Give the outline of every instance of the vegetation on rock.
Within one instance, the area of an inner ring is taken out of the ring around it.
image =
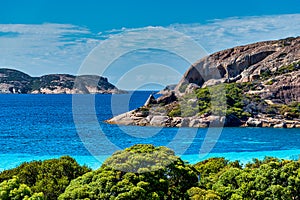
[[[268,70],[263,71],[260,75],[261,79],[265,79],[281,75],[292,72],[297,71],[300,69],[300,62],[296,62],[292,63],[288,65],[284,65],[282,66],[277,70],[273,72],[267,69]]]
[[[242,121],[246,121],[250,117],[252,117],[260,113],[270,117],[276,116],[277,115],[289,120],[298,119],[300,115],[300,102],[291,102],[287,104],[281,103],[268,104],[258,93],[251,93],[251,91],[260,91],[262,86],[260,82],[247,82],[245,83],[228,83],[201,88],[196,90],[192,93],[186,94],[179,99],[176,105],[169,110],[168,116],[173,117],[187,117],[207,115],[228,116],[232,115]]]
[[[223,116],[234,115],[241,119],[245,119],[252,115],[243,108],[251,101],[251,97],[248,95],[242,95],[249,91],[251,85],[246,83],[231,83],[223,85],[218,85],[197,89],[194,93],[185,95],[179,100],[178,106],[171,110],[168,115],[172,117],[180,116],[183,117],[188,117],[197,115],[200,116],[204,114],[215,115]],[[225,91],[225,95],[222,95],[224,89]],[[190,101],[192,98],[196,102]],[[212,106],[212,101],[214,103]]]

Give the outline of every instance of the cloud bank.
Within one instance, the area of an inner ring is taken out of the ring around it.
[[[125,28],[118,30],[110,30],[100,33],[93,33],[87,28],[69,24],[40,24],[36,25],[26,24],[0,24],[0,67],[14,68],[28,73],[32,75],[40,75],[48,73],[67,73],[76,74],[85,57],[98,45],[104,40],[111,37],[138,31],[139,28],[133,29]],[[295,14],[291,15],[262,16],[256,17],[230,18],[210,21],[204,24],[173,24],[165,28],[180,32],[192,38],[209,53],[236,46],[259,41],[277,39],[300,35],[300,14]],[[164,36],[162,41],[158,39],[157,43],[163,43],[174,47],[174,36],[170,35]],[[145,59],[143,63],[152,63],[151,58],[144,54],[144,56],[136,59]],[[142,30],[160,28],[158,27],[143,27]],[[188,66],[183,66],[181,73],[185,71]],[[151,35],[145,35],[145,39],[151,39]],[[178,42],[182,42],[182,38],[176,38]],[[169,41],[173,41],[173,43],[169,45]],[[135,60],[131,60],[127,62],[135,62]],[[113,44],[117,46],[123,44]],[[139,46],[143,47],[142,42]],[[123,62],[122,65],[127,64]]]
[[[85,28],[67,24],[42,24],[38,25],[24,24],[0,24],[0,67],[15,68],[26,72],[32,75],[41,75],[47,73],[76,73],[73,69],[77,70],[86,55],[99,43],[98,40],[97,35],[92,34],[89,30]]]
[[[252,43],[260,41],[282,39],[282,38],[300,36],[300,14],[293,14],[289,15],[264,16],[256,17],[232,18],[221,20],[214,20],[204,25],[200,24],[174,24],[169,27],[170,28],[191,36],[193,38],[200,44],[210,53],[236,46]]]

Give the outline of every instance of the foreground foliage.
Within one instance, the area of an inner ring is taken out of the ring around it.
[[[117,152],[108,159],[101,168],[93,172],[88,173],[71,182],[71,183],[64,193],[58,199],[130,199],[134,200],[139,199],[188,199],[187,190],[194,186],[197,186],[198,180],[196,170],[190,165],[184,163],[180,158],[175,156],[171,150],[164,147],[155,147],[152,145],[136,145],[123,151]]]
[[[1,184],[0,182],[0,199],[3,200],[10,200],[8,199],[20,200],[24,199],[25,200],[42,200],[45,198],[44,197],[43,193],[33,193],[29,186],[28,186],[25,184],[21,184],[19,178],[17,177],[13,177],[13,178],[2,182]]]
[[[155,147],[151,145],[136,145],[121,151],[114,153],[99,169],[92,171],[85,167],[81,167],[71,157],[65,157],[44,161],[37,161],[25,163],[14,169],[0,172],[0,200],[21,199],[39,200],[48,199],[91,199],[144,199],[181,199],[204,200],[234,200],[243,199],[270,200],[274,199],[291,200],[300,200],[300,161],[284,160],[268,157],[263,160],[254,159],[251,163],[242,166],[238,161],[230,162],[223,158],[213,158],[191,165],[184,162],[178,157],[174,155],[173,151],[165,147]]]
[[[90,171],[90,169],[84,166],[80,166],[74,159],[70,157],[65,156],[58,159],[54,159],[43,161],[35,161],[27,163],[24,163],[18,167],[10,170],[3,171],[0,175],[0,182],[4,181],[8,181],[7,184],[15,180],[22,185],[19,186],[24,189],[25,188],[30,187],[30,191],[34,193],[43,193],[44,199],[56,199],[60,194],[64,192],[65,188],[69,185],[70,181]],[[15,199],[14,197],[10,199]],[[0,192],[2,188],[1,186]],[[17,179],[14,178],[17,177]]]
[[[262,162],[256,159],[251,163],[247,164],[243,169],[237,162],[229,162],[222,158],[212,159],[196,164],[195,168],[203,175],[199,184],[199,188],[201,188],[201,192],[207,192],[214,191],[220,199],[228,199],[232,200],[243,199],[262,199],[266,200],[277,199],[293,199],[295,200],[300,199],[300,161],[295,161],[281,160],[273,158],[265,158]],[[195,199],[201,199],[200,197]]]

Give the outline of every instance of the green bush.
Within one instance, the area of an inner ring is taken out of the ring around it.
[[[285,74],[291,72],[299,70],[300,69],[296,66],[300,65],[300,62],[295,62],[289,65],[284,65],[278,68],[278,70],[274,72],[272,72],[269,70],[268,69],[263,72],[260,74],[260,78],[263,80],[265,80],[272,77]],[[271,82],[268,83],[271,84]]]
[[[283,160],[266,156],[264,160],[255,159],[243,167],[238,161],[230,162],[223,158],[212,158],[200,162],[194,165],[189,165],[176,156],[173,151],[165,147],[156,147],[152,145],[139,144],[115,153],[109,158],[104,163],[98,170],[90,171],[84,167],[80,167],[71,157],[64,157],[43,162],[37,161],[25,163],[18,167],[1,173],[0,200],[19,200],[67,199],[82,199],[86,200],[109,199],[130,199],[134,200],[163,199],[221,200],[229,200],[278,199],[295,200],[300,199],[300,161]],[[53,192],[60,197],[48,195]],[[68,185],[66,189],[62,189],[66,184]]]
[[[65,188],[69,185],[70,181],[90,171],[90,169],[84,166],[80,166],[72,157],[65,156],[58,159],[54,159],[42,161],[35,161],[21,164],[19,167],[9,170],[4,171],[0,173],[0,182],[12,179],[14,177],[18,177],[18,181],[22,184],[27,185],[34,193],[38,193],[42,192],[45,196],[45,199],[56,199],[60,194],[64,192]]]
[[[233,115],[243,120],[244,120],[252,116],[250,113],[244,111],[245,101],[249,101],[250,97],[242,94],[250,90],[254,85],[247,83],[238,84],[240,83],[228,83],[230,84],[218,85],[197,89],[194,94],[190,94],[186,95],[180,99],[180,108],[178,107],[173,108],[169,113],[169,116],[173,117],[177,116],[188,117],[197,115],[201,115],[206,113],[214,115],[224,116]],[[188,100],[197,98],[198,105],[196,106],[189,105]],[[262,101],[260,97],[256,96],[258,102]]]
[[[200,188],[205,191],[213,190],[220,198],[225,200],[234,199],[244,199],[248,200],[257,199],[299,199],[300,183],[300,161],[295,161],[281,160],[274,158],[268,157],[262,160],[255,159],[252,163],[248,163],[243,169],[238,162],[229,162],[221,158],[216,158],[201,162],[195,165],[195,168],[201,173]]]
[[[181,110],[180,106],[177,106],[177,107],[171,110],[168,114],[168,116],[173,117],[180,117],[181,115]]]
[[[280,75],[291,72],[298,70],[298,68],[296,66],[300,64],[300,62],[296,62],[294,63],[293,63],[289,65],[282,66],[273,74],[276,75]]]
[[[298,102],[293,102],[287,105],[282,105],[279,110],[279,112],[281,115],[285,115],[288,118],[299,118],[300,116],[300,103]]]
[[[275,82],[273,81],[275,80],[272,79],[268,80],[266,83],[265,81],[265,85],[271,85]]]
[[[139,199],[143,200],[150,199],[187,199],[187,190],[197,185],[198,180],[196,170],[190,165],[184,163],[180,158],[175,156],[173,151],[165,147],[155,147],[152,145],[136,145],[122,151],[118,151],[105,161],[102,167],[96,171],[90,172],[72,181],[64,193],[59,198],[60,200],[67,199]]]
[[[12,179],[6,180],[0,183],[0,199],[3,200],[42,200],[45,198],[44,197],[43,193],[33,193],[30,188],[30,187],[25,184],[20,183],[20,182],[19,178],[15,176]]]
[[[191,200],[221,200],[220,196],[213,191],[211,190],[207,190],[197,187],[192,187],[192,188],[188,190],[188,194]]]
[[[194,94],[188,94],[184,96],[179,99],[179,106],[176,107],[170,110],[168,115],[171,117],[182,116],[182,117],[199,116],[206,113],[212,115],[224,116],[228,116],[233,115],[243,121],[245,121],[250,117],[257,115],[254,113],[262,113],[266,114],[271,117],[277,115],[282,115],[287,119],[295,119],[300,117],[300,107],[299,103],[295,102],[285,105],[280,104],[276,105],[269,105],[263,100],[259,94],[254,94],[250,95],[246,93],[251,90],[256,89],[255,83],[231,83],[223,84],[197,89]],[[191,99],[197,99],[197,106],[192,105],[188,104]],[[285,70],[295,66],[297,64],[292,64],[287,67],[283,67]],[[246,106],[252,104],[254,108],[253,110],[249,110]]]

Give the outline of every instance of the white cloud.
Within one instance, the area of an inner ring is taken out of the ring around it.
[[[154,63],[170,66],[181,74],[185,71],[187,67],[199,59],[199,57],[207,55],[207,53],[193,40],[189,37],[183,34],[173,30],[161,27],[143,27],[145,28],[131,29],[124,29],[116,35],[111,35],[108,39],[104,41],[96,48],[92,51],[84,62],[80,70],[79,74],[92,74],[99,73],[108,76],[120,77],[125,74],[133,68],[142,65],[150,63]],[[152,76],[148,72],[144,72],[143,75]],[[153,67],[152,74],[155,74],[155,67]]]
[[[100,41],[87,29],[69,24],[41,24],[37,25],[29,24],[0,24],[0,66],[2,67],[15,68],[26,72],[32,75],[39,75],[47,73],[53,73],[57,72],[62,73],[76,73],[82,61],[85,57]]]
[[[290,15],[262,16],[258,17],[231,18],[222,20],[214,20],[206,24],[174,24],[170,26],[170,28],[179,31],[192,37],[210,53],[224,49],[236,46],[260,41],[278,39],[300,35],[300,14],[292,14]]]
[[[6,67],[19,69],[32,75],[39,75],[49,73],[71,73],[76,74],[81,64],[90,51],[102,41],[108,38],[121,37],[125,34],[128,40],[127,43],[122,43],[123,40],[116,40],[110,44],[112,48],[128,48],[131,46],[138,46],[142,48],[146,41],[152,41],[152,44],[176,49],[179,46],[184,45],[185,39],[173,34],[163,34],[159,37],[153,37],[153,32],[159,31],[163,27],[148,27],[131,29],[125,28],[118,30],[109,30],[105,32],[93,33],[86,28],[68,24],[40,24],[36,25],[28,24],[0,24],[0,67]],[[265,16],[254,17],[232,18],[216,20],[211,21],[204,24],[173,24],[166,28],[180,32],[190,37],[203,47],[206,51],[210,53],[235,46],[265,40],[277,39],[300,35],[300,14],[287,15]],[[154,52],[152,56],[141,51],[136,55],[129,55],[130,61],[115,62],[115,67],[121,67],[125,65],[129,65],[134,68],[136,63],[142,64],[153,63],[153,56],[155,62],[166,59],[166,53]],[[113,82],[117,83],[119,77],[130,69],[126,69],[112,72],[111,76],[116,78]],[[183,66],[182,62],[175,67],[182,74],[188,66]],[[179,63],[171,60],[160,64],[170,65]],[[136,40],[137,36],[139,39],[142,32],[144,40]],[[203,54],[199,55],[199,59]],[[160,54],[162,58],[158,58]]]

